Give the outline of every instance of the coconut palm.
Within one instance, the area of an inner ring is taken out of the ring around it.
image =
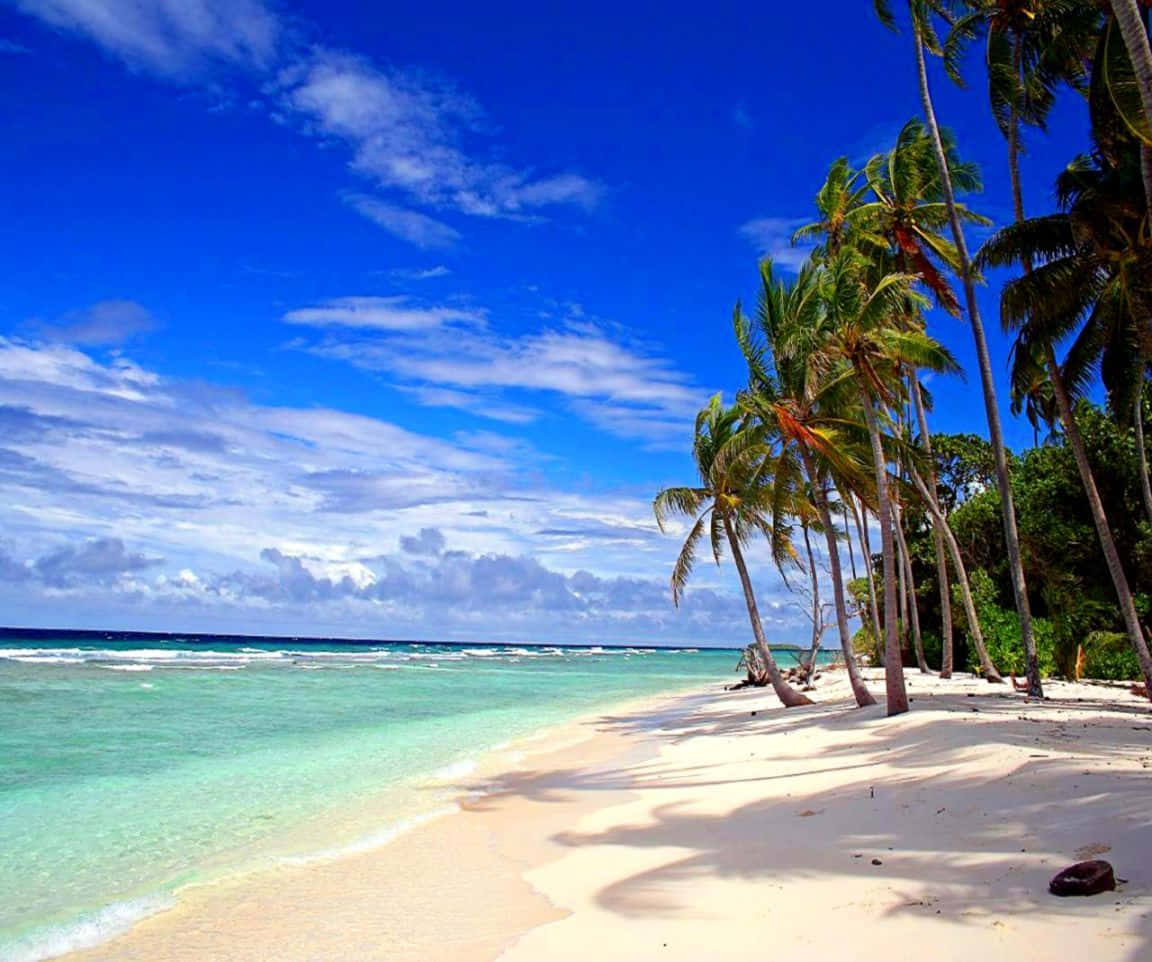
[[[933,15],[946,14],[951,19],[950,5],[942,0],[908,0],[921,101],[940,173],[940,182],[958,257],[958,273],[963,286],[965,305],[975,344],[991,444],[994,452],[1009,568],[1025,654],[1029,694],[1042,697],[1042,688],[1030,607],[1021,556],[1015,509],[1008,471],[1008,464],[989,350],[975,292],[975,276],[957,205],[945,146],[937,119],[928,79],[926,53],[943,54],[942,45],[933,25]],[[875,8],[882,22],[891,27],[896,27],[889,0],[874,0]]]
[[[806,483],[817,518],[825,536],[838,630],[853,693],[860,707],[876,703],[858,672],[852,650],[839,549],[829,502],[831,474],[858,479],[861,467],[845,446],[841,421],[829,413],[838,386],[835,380],[819,380],[807,362],[806,349],[822,325],[824,307],[820,298],[820,268],[809,261],[790,285],[776,279],[770,259],[761,263],[761,288],[755,325],[745,317],[738,304],[734,314],[734,330],[749,369],[749,387],[739,395],[738,404],[761,425],[772,444],[761,449],[760,456],[771,460],[778,502],[772,514],[777,524],[790,513],[780,499],[786,492]]]
[[[1024,205],[1020,188],[1019,161],[1023,151],[1021,126],[1026,125],[1043,129],[1061,84],[1083,88],[1088,78],[1086,69],[1100,28],[1100,11],[1081,0],[964,0],[966,11],[956,19],[945,45],[945,64],[952,78],[962,84],[958,63],[965,44],[983,34],[989,100],[993,116],[1008,146],[1008,159],[1016,219],[1024,219]]]
[[[823,238],[823,243],[818,245],[813,252],[812,259],[818,261],[837,254],[854,230],[855,224],[860,218],[860,207],[870,188],[863,178],[863,172],[853,169],[846,157],[840,157],[832,164],[825,181],[816,196],[816,207],[819,214],[819,219],[796,230],[791,240],[794,245],[819,237]]]
[[[923,332],[893,322],[904,316],[909,304],[925,305],[924,298],[915,291],[916,275],[878,270],[857,250],[847,248],[829,263],[824,275],[823,295],[828,306],[827,335],[815,354],[820,365],[846,364],[851,370],[869,436],[874,468],[877,514],[881,531],[884,584],[884,639],[888,715],[907,711],[908,706],[897,627],[896,566],[891,492],[881,422],[887,419],[886,410],[900,406],[904,369],[952,372],[960,369],[949,353]]]
[[[821,220],[802,229],[805,237],[824,236],[827,240],[821,250],[837,251],[850,242],[867,250],[872,257],[891,260],[902,272],[919,274],[919,280],[933,292],[937,303],[958,311],[955,294],[934,261],[954,270],[959,262],[955,246],[940,234],[948,225],[948,210],[945,204],[932,140],[919,121],[912,120],[902,130],[892,150],[871,158],[864,173],[871,199],[863,191],[844,188],[855,182],[845,174],[843,160],[835,163],[817,199]],[[955,540],[946,538],[940,528],[948,524],[941,511],[931,513],[942,619],[942,677],[950,677],[952,668],[951,596],[946,555]],[[915,377],[907,379],[920,430],[922,446],[929,460],[925,468],[932,497],[936,490],[926,413],[920,386]],[[966,190],[980,189],[980,178],[974,166],[960,162],[950,136],[942,134],[953,181]],[[986,651],[979,625],[969,622],[985,678],[997,682],[1001,679]],[[984,224],[989,222],[958,204],[956,213],[966,221]],[[916,310],[908,310],[906,323],[915,326],[921,324]],[[964,570],[961,560],[953,559],[958,572]],[[966,583],[961,590],[967,595],[971,590]]]
[[[1152,49],[1147,28],[1137,0],[1110,0],[1111,8],[1128,54],[1136,90],[1143,110],[1142,127],[1145,138],[1152,134]],[[1152,218],[1152,142],[1146,138],[1141,151],[1141,167],[1144,186],[1146,207]]]
[[[772,479],[766,472],[766,461],[727,455],[739,436],[743,412],[737,407],[725,408],[718,393],[697,416],[693,452],[701,483],[698,487],[673,487],[662,490],[654,500],[653,508],[658,525],[663,532],[669,516],[678,515],[695,519],[674,566],[671,582],[674,603],[678,604],[694,566],[699,545],[707,532],[714,558],[719,565],[726,543],[740,577],[756,646],[774,690],[786,708],[812,703],[789,685],[780,672],[766,640],[742,547],[756,534],[774,535],[770,514],[774,496]],[[777,541],[773,552],[785,550]]]
[[[958,264],[956,246],[944,237],[942,232],[948,229],[950,213],[943,196],[933,142],[920,121],[913,118],[902,129],[892,150],[871,157],[864,172],[875,199],[860,205],[855,220],[863,226],[861,235],[893,250],[902,272],[918,274],[922,283],[930,290],[938,305],[954,316],[960,316],[959,303],[951,286],[936,264],[937,259],[946,268],[955,270]],[[978,191],[982,187],[977,167],[960,160],[950,133],[941,133],[954,188],[966,192]],[[986,226],[991,222],[959,203],[954,207],[961,221]]]
[[[1067,440],[1076,462],[1128,635],[1152,693],[1152,660],[1127,577],[1117,550],[1074,415],[1073,400],[1085,388],[1098,361],[1115,410],[1129,413],[1143,393],[1147,363],[1152,354],[1152,243],[1143,206],[1139,202],[1137,144],[1130,142],[1125,163],[1115,164],[1101,151],[1094,162],[1082,157],[1061,176],[1057,191],[1068,207],[1065,212],[1020,222],[999,232],[981,249],[980,262],[996,266],[1023,264],[1026,273],[1004,285],[1001,302],[1003,320],[1017,332],[1017,368],[1042,360]],[[1071,336],[1073,340],[1064,363],[1058,363],[1055,346]],[[1017,383],[1027,380],[1028,369],[1014,374]]]

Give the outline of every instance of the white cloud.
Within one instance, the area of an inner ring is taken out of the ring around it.
[[[761,217],[751,220],[740,226],[739,231],[756,249],[761,256],[770,257],[777,266],[793,272],[798,271],[806,261],[812,250],[810,245],[793,246],[791,240],[793,233],[800,227],[809,222],[804,218]]]
[[[441,221],[422,213],[359,193],[344,194],[344,202],[388,232],[422,249],[441,249],[454,247],[461,237],[460,232]]]
[[[450,275],[453,271],[444,265],[440,264],[430,268],[395,268],[387,273],[396,280],[418,281],[441,278]]]
[[[486,418],[511,424],[527,424],[539,419],[541,412],[532,408],[498,401],[492,397],[477,393],[430,386],[397,385],[398,389],[411,396],[420,404],[427,407],[436,407],[458,409]]]
[[[263,100],[243,91],[243,99],[268,110],[269,116],[324,141],[344,144],[351,152],[350,166],[383,194],[346,193],[345,202],[391,234],[422,248],[450,248],[460,239],[460,231],[427,212],[449,212],[477,217],[540,220],[545,209],[560,207],[590,209],[597,204],[603,188],[592,179],[570,170],[542,174],[486,156],[484,143],[492,133],[477,102],[451,85],[419,71],[381,66],[356,53],[303,43],[306,26],[279,20],[274,10],[258,0],[14,0],[22,10],[57,28],[84,35],[129,65],[184,83],[211,79],[217,96],[231,97],[210,68],[224,64],[243,70],[261,83]]]
[[[473,100],[446,84],[412,72],[382,69],[361,57],[345,52],[317,47],[311,60],[282,70],[278,80],[281,101],[287,114],[298,118],[306,130],[319,137],[340,140],[352,149],[352,167],[385,190],[393,190],[424,206],[484,217],[533,217],[542,207],[561,206],[593,207],[600,197],[600,185],[572,171],[539,178],[532,172],[475,156],[464,147],[464,139],[484,133],[482,110]],[[405,237],[404,230],[422,237],[432,226],[422,222],[423,231],[401,216],[405,210],[358,194],[349,203],[388,229]],[[447,242],[442,231],[432,235],[441,246]]]
[[[484,312],[447,306],[431,307],[418,307],[406,296],[398,295],[385,297],[358,296],[334,298],[314,307],[292,310],[283,315],[283,321],[292,324],[319,327],[335,326],[351,328],[371,328],[389,331],[412,331],[439,328],[450,322],[468,325],[484,325]]]
[[[700,565],[687,608],[672,609],[666,579],[679,544],[655,531],[648,492],[574,491],[547,485],[535,474],[546,455],[503,433],[473,431],[444,439],[417,433],[376,417],[332,409],[258,405],[234,390],[166,378],[123,358],[102,361],[69,345],[0,341],[0,600],[13,619],[49,624],[65,604],[90,624],[397,636],[579,638],[668,641],[743,640],[748,630],[731,569]],[[775,638],[802,633],[761,545],[750,545],[749,560]],[[615,351],[595,346],[593,331],[584,328],[585,345],[554,351],[556,359],[611,359]]]
[[[69,312],[54,322],[41,325],[43,332],[52,339],[79,345],[109,345],[122,343],[138,335],[150,332],[158,326],[154,317],[147,309],[134,301],[121,299],[110,299],[97,302],[86,309]]]
[[[447,320],[398,333],[355,339],[331,336],[317,342],[295,342],[292,346],[369,370],[385,372],[398,380],[398,386],[429,406],[457,407],[485,417],[512,422],[527,421],[536,404],[526,409],[515,395],[527,393],[561,398],[571,412],[610,434],[657,447],[683,446],[690,434],[692,421],[708,395],[649,346],[611,335],[607,327],[580,320],[515,336],[502,335],[489,329]],[[512,407],[499,401],[512,394]]]
[[[275,15],[258,0],[37,0],[16,0],[18,7],[55,27],[85,35],[131,66],[142,67],[162,75],[180,77],[196,71],[212,62],[227,62],[248,67],[266,67],[273,60],[282,29]]]

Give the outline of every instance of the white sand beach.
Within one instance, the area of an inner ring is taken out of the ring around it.
[[[1152,722],[1147,704],[1120,687],[1049,682],[1044,703],[966,676],[948,682],[909,671],[912,712],[887,720],[881,707],[852,709],[842,671],[824,674],[810,708],[782,710],[768,690],[718,691],[646,701],[583,720],[521,747],[525,754],[496,756],[460,785],[461,793],[480,792],[453,814],[422,824],[376,850],[183,891],[176,905],[103,946],[68,957],[77,960],[265,960],[376,959],[397,962],[578,962],[615,960],[890,959],[1146,962],[1152,955]],[[1070,863],[1089,857],[1109,858],[1122,882],[1115,893],[1063,900],[1047,893],[1050,876]],[[881,693],[880,672],[869,671],[872,688]]]

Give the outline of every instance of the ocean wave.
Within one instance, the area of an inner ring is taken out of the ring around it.
[[[111,904],[68,923],[36,930],[11,942],[0,944],[0,957],[7,962],[38,962],[99,945],[126,931],[142,919],[171,907],[172,901],[168,895],[153,895]]]
[[[432,779],[440,781],[453,780],[465,777],[474,773],[477,767],[477,762],[472,759],[462,759],[444,766],[432,773]]]
[[[302,855],[282,857],[279,861],[285,864],[296,865],[306,865],[322,861],[328,861],[373,850],[388,844],[401,835],[421,825],[448,815],[460,812],[460,805],[453,803],[424,813],[419,814],[392,824],[379,831],[369,834],[345,844]]]

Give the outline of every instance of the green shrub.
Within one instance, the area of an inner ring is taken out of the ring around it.
[[[1088,634],[1083,641],[1083,652],[1082,677],[1095,679],[1118,680],[1133,680],[1142,677],[1139,663],[1126,634],[1116,632],[1096,631]]]
[[[1025,674],[1025,656],[1017,613],[999,606],[996,596],[996,588],[991,578],[981,569],[975,569],[970,576],[973,599],[990,658],[1001,673],[1021,675]],[[1055,633],[1052,625],[1047,619],[1033,618],[1033,627],[1041,675],[1050,676],[1057,673]],[[979,671],[979,660],[969,635],[969,671]],[[958,586],[952,589],[958,601],[960,597]],[[967,623],[962,621],[962,628],[967,633]]]

